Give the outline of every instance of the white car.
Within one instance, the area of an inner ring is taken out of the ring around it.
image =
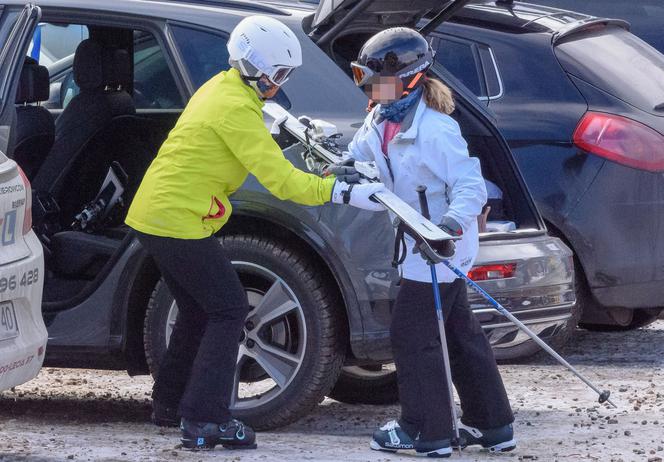
[[[44,256],[42,247],[32,228],[31,190],[29,182],[18,165],[0,152],[0,392],[28,381],[37,375],[43,362],[47,339],[47,331],[42,317],[41,308],[44,275]]]

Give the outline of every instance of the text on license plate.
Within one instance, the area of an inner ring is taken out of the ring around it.
[[[17,337],[19,332],[14,307],[12,302],[0,302],[0,341],[11,339]]]

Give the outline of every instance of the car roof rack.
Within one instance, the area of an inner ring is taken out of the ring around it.
[[[170,3],[190,4],[215,6],[233,8],[259,12],[270,14],[287,16],[291,14],[286,11],[275,6],[264,4],[259,2],[244,0],[169,0]]]
[[[555,45],[571,35],[601,26],[612,26],[610,25],[621,27],[629,31],[630,29],[630,23],[624,20],[619,19],[599,18],[594,17],[577,21],[567,25],[553,33],[552,38],[552,44]]]

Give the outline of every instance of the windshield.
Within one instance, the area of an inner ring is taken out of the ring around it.
[[[664,56],[636,36],[619,27],[604,27],[575,35],[557,45],[555,52],[564,69],[571,74],[642,110],[658,116],[664,116]]]

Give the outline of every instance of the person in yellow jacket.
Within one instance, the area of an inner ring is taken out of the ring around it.
[[[382,206],[369,198],[385,187],[379,183],[350,186],[332,177],[324,178],[298,170],[285,157],[265,126],[261,110],[262,100],[273,97],[292,71],[301,64],[301,46],[291,30],[275,19],[263,15],[244,18],[236,27],[228,40],[231,69],[214,76],[195,93],[147,171],[128,212],[126,223],[137,232],[139,242],[153,258],[178,305],[179,312],[165,356],[161,361],[153,390],[153,421],[159,425],[180,424],[183,446],[192,449],[212,448],[219,444],[229,448],[256,448],[254,430],[232,417],[229,411],[239,340],[249,307],[243,287],[215,233],[228,221],[232,210],[229,196],[239,188],[250,173],[277,198],[307,205],[321,205],[331,201],[374,211],[384,210]]]

